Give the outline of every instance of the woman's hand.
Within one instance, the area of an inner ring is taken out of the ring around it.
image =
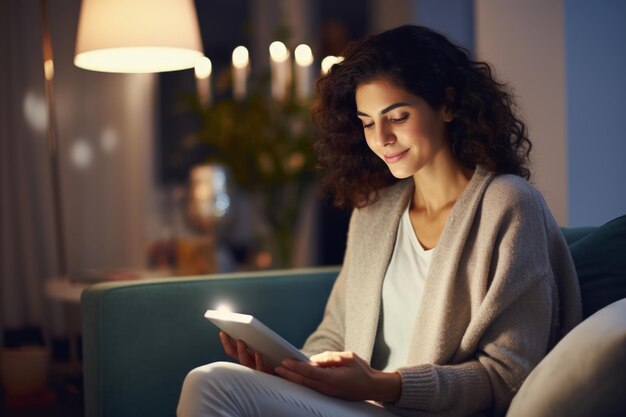
[[[283,361],[282,365],[275,369],[277,374],[293,382],[316,390],[327,395],[348,400],[372,400],[384,402],[390,402],[397,401],[400,397],[402,381],[399,373],[388,373],[376,370],[370,367],[368,363],[353,352],[325,352],[319,355],[315,355],[310,358],[312,364],[290,359]]]
[[[265,366],[262,355],[258,352],[251,352],[243,340],[236,340],[232,338],[224,332],[220,331],[219,336],[222,344],[227,355],[228,355],[238,361],[241,365],[263,372],[270,374],[275,374],[273,370]]]

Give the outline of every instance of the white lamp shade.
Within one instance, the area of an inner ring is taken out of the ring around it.
[[[133,73],[145,73],[180,70],[193,67],[198,59],[204,56],[196,12],[193,0],[82,0],[77,37],[76,53],[74,61],[75,65],[85,69],[108,72]]]

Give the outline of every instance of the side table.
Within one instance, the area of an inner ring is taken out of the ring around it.
[[[82,364],[79,357],[79,338],[81,333],[80,324],[80,315],[79,311],[80,299],[82,291],[92,284],[91,282],[81,282],[73,281],[65,277],[57,277],[46,281],[44,287],[44,292],[47,297],[54,301],[61,302],[62,306],[68,339],[69,355],[69,362],[50,368],[64,374],[80,374],[82,371]]]
[[[61,302],[69,340],[69,363],[61,365],[58,371],[63,373],[78,374],[82,373],[82,365],[79,356],[79,338],[81,333],[80,312],[80,300],[82,292],[88,287],[100,282],[125,281],[153,278],[161,278],[173,275],[172,271],[165,269],[157,270],[139,270],[135,271],[123,270],[95,270],[89,271],[84,275],[90,279],[76,280],[65,277],[57,277],[46,280],[44,287],[44,293],[51,300]]]

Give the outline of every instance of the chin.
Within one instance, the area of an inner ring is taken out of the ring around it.
[[[396,170],[390,169],[390,172],[395,178],[400,179],[405,179],[413,176],[413,172],[409,172],[405,170]]]

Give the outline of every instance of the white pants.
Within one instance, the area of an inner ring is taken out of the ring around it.
[[[187,376],[184,381],[177,411],[178,417],[253,417],[257,416],[272,417],[327,416],[358,417],[391,417],[396,415],[373,403],[348,401],[334,398],[275,376],[256,371],[240,365],[226,362],[217,362],[193,369]]]

